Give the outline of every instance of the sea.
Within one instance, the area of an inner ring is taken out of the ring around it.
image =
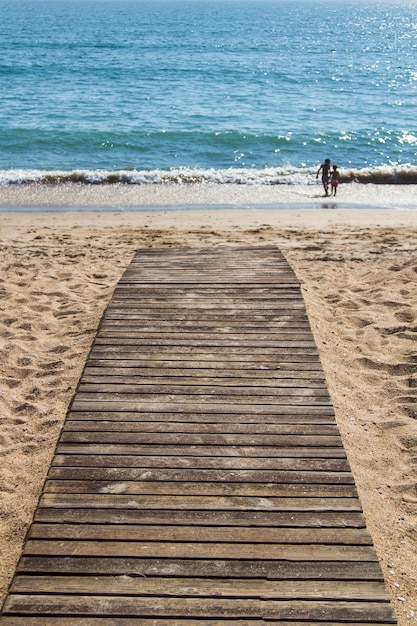
[[[417,183],[417,2],[411,0],[167,0],[0,0],[0,184],[79,182],[89,184],[129,183],[134,184],[191,184],[199,182],[275,185],[316,184],[317,167],[327,158],[338,165],[343,179],[377,183]]]

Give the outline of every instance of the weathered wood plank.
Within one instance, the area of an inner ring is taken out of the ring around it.
[[[77,616],[77,626],[190,626],[222,626],[223,620],[214,619],[180,618],[175,617],[171,619],[165,617],[161,619],[151,617],[147,618],[129,616],[128,618],[120,617],[93,617]],[[74,626],[74,619],[71,617],[65,617],[53,615],[51,618],[46,615],[42,617],[33,617],[29,616],[21,617],[4,616],[1,622],[2,626]],[[261,626],[265,624],[265,620],[261,619],[227,619],[227,626]],[[269,619],[267,624],[275,624],[281,626],[306,626],[306,622],[281,620],[277,621]],[[387,622],[385,621],[371,622],[368,619],[367,623],[355,621],[353,626],[389,626],[395,622]],[[337,623],[333,621],[318,622],[309,620],[308,626],[336,626],[342,622]]]
[[[332,511],[361,512],[361,507],[359,500],[355,497],[263,497],[237,496],[229,497],[225,496],[161,495],[144,495],[138,496],[114,494],[59,494],[43,493],[39,502],[39,507],[80,508],[104,508],[109,507],[115,509],[159,509],[179,511],[184,510],[199,510],[270,511],[319,512]]]
[[[163,361],[194,360],[203,363],[214,362],[218,359],[232,363],[250,358],[255,362],[265,363],[266,359],[273,363],[279,364],[281,359],[295,363],[319,363],[318,354],[313,350],[292,351],[290,356],[287,349],[251,349],[250,354],[246,351],[235,348],[222,353],[220,348],[212,348],[209,352],[199,348],[188,349],[184,347],[178,350],[174,347],[162,348],[157,346],[151,347],[142,346],[140,351],[135,350],[135,346],[116,346],[93,346],[90,358],[96,360],[120,359],[126,361],[130,359],[136,361],[140,359],[158,362]]]
[[[319,511],[274,511],[256,510],[252,511],[242,510],[176,510],[174,519],[172,510],[154,509],[122,509],[58,508],[41,507],[36,510],[35,521],[46,523],[98,524],[102,523],[115,525],[120,524],[145,524],[172,525],[175,521],[175,526],[184,525],[229,527],[227,526],[260,527],[289,528],[328,528],[345,529],[354,528],[362,529],[366,528],[364,517],[361,511],[344,511],[338,512],[325,510]]]
[[[191,395],[198,396],[201,405],[217,401],[225,403],[232,402],[247,406],[247,404],[256,405],[256,404],[281,405],[287,406],[291,403],[295,406],[326,406],[331,404],[327,394],[320,395],[313,389],[309,395],[307,389],[305,395],[291,393],[285,394],[277,392],[274,396],[267,393],[256,395],[241,395],[237,389],[235,393],[229,393],[224,390],[221,394],[214,390],[203,390],[200,396],[197,391]],[[158,389],[150,389],[141,393],[120,393],[110,392],[106,393],[80,392],[77,395],[78,402],[83,403],[87,409],[98,403],[108,404],[108,408],[114,408],[119,401],[126,408],[134,403],[147,402],[154,403],[160,401],[165,395],[168,399],[175,396],[179,402],[185,402],[190,396],[186,393],[176,393],[182,390],[164,390],[164,393],[158,393]]]
[[[264,321],[260,324],[262,320],[250,321],[230,319],[228,321],[224,320],[220,323],[214,320],[197,320],[193,317],[188,320],[167,320],[165,316],[161,320],[149,315],[147,321],[142,315],[138,320],[121,312],[119,318],[114,312],[111,316],[107,316],[100,326],[102,333],[123,331],[129,332],[133,329],[139,330],[145,334],[156,334],[163,335],[168,333],[181,334],[191,333],[193,338],[200,334],[204,334],[220,332],[224,334],[230,334],[234,336],[243,336],[248,335],[252,338],[259,336],[269,339],[269,335],[275,338],[285,338],[293,340],[307,338],[311,332],[308,322],[278,323],[268,323]]]
[[[350,471],[338,472],[315,471],[243,470],[234,468],[229,470],[191,469],[166,469],[159,467],[154,469],[146,468],[100,468],[96,469],[75,467],[65,467],[63,468],[51,468],[47,478],[56,480],[91,481],[95,482],[102,481],[113,481],[164,482],[191,482],[204,483],[208,482],[215,483],[264,483],[277,484],[281,483],[314,484],[354,484],[353,476]]]
[[[311,329],[305,310],[301,309],[291,313],[289,311],[276,313],[272,311],[240,311],[238,317],[235,310],[222,309],[221,311],[210,310],[206,312],[202,310],[188,311],[159,310],[155,307],[151,310],[138,307],[134,310],[131,304],[128,311],[123,306],[117,307],[110,303],[103,321],[134,320],[140,323],[145,322],[155,324],[160,324],[168,327],[172,324],[175,329],[178,325],[184,328],[188,324],[203,324],[209,326],[215,325],[217,331],[224,331],[225,323],[227,328],[232,327],[243,328],[248,325],[253,325],[259,329],[260,325],[265,329],[272,324],[274,329],[289,328],[300,328]]]
[[[225,543],[246,543],[303,544],[372,545],[372,540],[367,530],[348,528],[344,529],[314,528],[303,529],[297,528],[277,528],[263,527],[262,532],[257,528],[238,526],[211,526],[207,527],[180,525],[132,525],[74,524],[55,524],[37,523],[32,525],[28,537],[30,539],[90,540],[125,541],[151,541],[200,542],[204,536],[204,543],[214,542]]]
[[[282,471],[289,470],[294,472],[298,471],[343,472],[348,472],[353,481],[348,462],[346,457],[338,458],[327,458],[319,457],[315,458],[290,456],[286,457],[270,457],[212,456],[166,456],[140,455],[109,455],[97,453],[93,455],[85,454],[55,454],[48,477],[60,477],[59,471],[71,470],[71,474],[75,479],[79,473],[87,469],[90,477],[93,479],[98,476],[102,476],[101,471],[118,472],[131,472],[118,474],[122,476],[131,476],[138,470],[155,468],[168,469],[174,469],[178,468],[191,470],[200,469],[231,470],[237,471],[244,470],[248,471],[255,470],[259,472]]]
[[[195,495],[227,497],[241,496],[274,497],[303,496],[314,497],[353,497],[357,495],[356,488],[352,485],[333,483],[292,483],[288,484],[282,483],[263,484],[257,483],[234,483],[208,482],[201,483],[197,482],[139,481],[127,481],[47,480],[44,489],[44,493],[77,494],[92,494],[109,493],[143,495]]]
[[[211,377],[203,377],[197,372],[190,371],[189,376],[185,371],[182,376],[172,377],[156,374],[152,377],[146,376],[132,376],[128,374],[122,376],[116,367],[111,371],[105,370],[101,372],[84,372],[82,389],[89,389],[88,385],[101,385],[107,392],[117,384],[122,389],[138,389],[158,387],[163,385],[169,388],[175,387],[179,385],[188,389],[191,385],[199,390],[203,387],[207,388],[222,387],[228,390],[238,388],[243,393],[249,393],[250,388],[265,390],[294,389],[302,391],[307,395],[305,388],[322,390],[323,395],[328,395],[327,388],[324,380],[311,378],[307,376],[303,379],[299,378],[292,379],[288,378],[283,379],[275,378],[268,379],[262,378],[255,379],[243,377],[225,377],[221,378]]]
[[[188,367],[192,367],[195,362],[196,367],[215,368],[218,361],[221,368],[227,367],[228,363],[231,369],[246,368],[249,361],[253,367],[264,367],[268,369],[276,369],[283,363],[290,363],[292,368],[297,369],[316,370],[321,369],[320,361],[317,354],[312,353],[307,355],[302,359],[299,355],[283,351],[274,351],[275,356],[271,359],[270,354],[255,354],[254,352],[237,355],[228,351],[223,353],[218,352],[214,360],[211,352],[184,352],[184,356],[174,352],[167,352],[161,348],[150,355],[142,350],[138,352],[107,352],[96,349],[93,344],[93,350],[89,357],[88,363],[119,360],[121,364],[133,364],[142,363],[146,367],[149,362],[157,363],[160,368],[163,363],[169,363],[176,367],[176,361],[180,360],[185,363],[189,363]]]
[[[193,384],[186,380],[171,385],[163,379],[156,378],[153,384],[121,382],[109,383],[91,382],[87,380],[79,384],[78,396],[82,398],[91,392],[100,397],[100,393],[108,393],[117,398],[119,393],[127,396],[148,393],[154,394],[159,392],[162,396],[161,385],[163,385],[163,392],[177,396],[197,394],[198,395],[208,394],[221,396],[235,394],[249,396],[273,396],[320,397],[329,398],[329,394],[325,385],[305,387],[301,381],[296,385],[290,386],[284,382],[280,385],[263,386],[259,385],[236,386],[231,382],[225,385],[203,384],[198,380]]]
[[[110,420],[131,421],[140,423],[167,422],[204,424],[202,423],[216,424],[223,423],[234,428],[236,424],[253,425],[259,427],[263,425],[267,428],[272,428],[283,424],[328,425],[335,425],[334,411],[331,405],[323,407],[303,407],[267,406],[257,405],[251,409],[249,414],[245,408],[233,406],[223,408],[216,404],[209,406],[205,405],[204,412],[200,405],[182,405],[171,402],[169,406],[157,405],[146,405],[147,409],[143,406],[136,405],[136,411],[115,411],[103,410],[98,413],[93,411],[79,411],[74,409],[74,403],[68,414],[69,420]]]
[[[296,363],[287,366],[279,365],[260,366],[249,368],[241,365],[232,367],[228,364],[221,364],[215,369],[215,363],[200,363],[196,361],[187,364],[174,361],[163,363],[151,360],[138,365],[129,361],[122,364],[116,360],[98,360],[100,361],[89,360],[84,372],[83,378],[87,382],[89,378],[113,376],[128,381],[129,377],[140,378],[145,382],[151,378],[172,378],[173,382],[191,377],[207,380],[218,381],[221,385],[225,380],[233,380],[237,385],[249,383],[255,384],[259,382],[268,385],[288,384],[290,386],[299,384],[302,380],[306,385],[325,384],[325,379],[323,373],[317,369],[317,363],[302,364]]]
[[[262,600],[242,599],[237,600],[223,598],[209,599],[158,597],[122,597],[106,596],[104,601],[102,596],[44,595],[15,595],[11,594],[6,603],[5,612],[20,612],[73,615],[102,615],[104,610],[106,615],[122,616],[127,615],[164,616],[215,617],[219,619],[256,617],[266,619],[272,618],[277,619],[290,617],[296,619],[333,619],[353,621],[358,619],[389,620],[391,616],[390,606],[386,603],[365,602],[328,601],[323,600],[319,602],[296,600],[290,601]]]
[[[346,453],[343,446],[330,447],[319,447],[315,446],[305,447],[297,446],[295,441],[293,448],[272,446],[250,446],[221,444],[217,446],[193,445],[159,445],[153,444],[145,445],[126,443],[122,444],[96,443],[61,443],[57,446],[57,454],[112,455],[120,455],[132,456],[137,455],[191,457],[229,457],[256,458],[270,457],[289,458],[321,458],[346,459]]]
[[[242,283],[234,286],[227,282],[223,285],[218,283],[193,283],[185,284],[180,282],[176,283],[166,283],[162,280],[160,284],[153,282],[146,283],[140,281],[135,284],[121,284],[115,289],[113,302],[131,295],[136,291],[140,289],[144,296],[144,299],[153,299],[154,293],[161,294],[171,293],[173,300],[181,300],[185,293],[190,300],[199,300],[203,299],[205,295],[210,296],[214,302],[217,302],[224,306],[226,301],[242,300],[245,294],[246,294],[249,301],[258,301],[264,299],[271,299],[271,291],[277,299],[290,300],[293,291],[297,302],[300,296],[300,291],[296,284],[284,284],[281,290],[279,286],[273,285],[271,288],[268,283],[264,285],[255,285],[246,287],[246,284]]]
[[[172,309],[173,305],[181,311],[201,311],[208,310],[221,312],[235,307],[235,314],[243,309],[253,314],[254,311],[284,311],[287,315],[293,310],[304,312],[304,307],[302,298],[293,299],[289,297],[285,298],[245,298],[243,292],[239,298],[238,296],[225,299],[220,296],[226,294],[219,294],[218,298],[199,298],[190,296],[185,292],[177,297],[171,296],[171,291],[167,290],[164,296],[159,299],[153,298],[153,293],[143,294],[140,303],[146,309],[158,309],[156,310]],[[124,307],[129,312],[130,308],[137,309],[139,304],[132,291],[131,299],[124,296],[118,297],[116,293],[112,300],[112,307]]]
[[[166,347],[171,346],[210,347],[214,346],[224,349],[229,347],[248,348],[296,348],[308,348],[316,350],[314,342],[309,338],[291,338],[291,336],[277,336],[271,335],[267,338],[245,335],[238,336],[227,333],[218,338],[211,336],[207,333],[194,334],[182,333],[151,333],[145,334],[138,330],[123,331],[119,330],[100,332],[97,337],[94,345],[115,345],[156,346],[162,345]]]
[[[315,435],[338,436],[337,424],[278,424],[274,425],[235,423],[230,424],[222,422],[213,423],[191,422],[171,422],[165,421],[157,422],[127,421],[108,419],[101,416],[100,421],[100,431],[116,432],[165,433],[196,433],[217,434],[292,435]],[[90,420],[68,419],[65,424],[65,431],[97,431],[97,420]]]
[[[247,559],[188,559],[162,559],[154,558],[110,557],[48,556],[33,555],[21,557],[18,567],[18,572],[24,574],[50,573],[72,575],[125,575],[135,577],[174,576],[187,577],[191,579],[195,577],[248,578],[263,578],[273,580],[368,580],[379,581],[383,580],[378,561],[298,561]]]
[[[163,346],[164,352],[180,354],[184,352],[191,354],[195,353],[204,354],[221,354],[225,352],[229,354],[242,355],[256,354],[271,355],[291,352],[293,357],[301,355],[314,355],[317,359],[317,350],[313,342],[307,341],[276,340],[266,341],[239,341],[215,339],[205,341],[182,339],[154,339],[146,337],[126,337],[117,336],[113,337],[98,337],[94,343],[95,351],[107,351],[119,353],[135,351],[141,353],[149,353],[154,349]]]
[[[232,446],[287,447],[293,446],[298,447],[342,447],[342,442],[339,435],[320,435],[284,434],[276,435],[229,433],[217,434],[184,432],[186,433],[170,432],[120,432],[93,431],[72,431],[66,430],[62,434],[60,439],[61,443],[108,443],[147,444],[179,446],[189,445],[194,446]]]
[[[136,312],[145,309],[149,312],[154,311],[172,311],[173,305],[182,314],[186,315],[191,313],[206,314],[209,319],[211,315],[224,315],[233,311],[235,316],[242,316],[243,319],[264,313],[285,316],[289,315],[291,310],[299,311],[303,316],[305,309],[302,300],[294,303],[290,302],[290,299],[278,301],[274,300],[250,300],[246,302],[236,299],[226,307],[223,300],[214,301],[212,300],[192,300],[188,301],[184,298],[173,301],[169,297],[156,301],[150,298],[143,298],[139,304],[133,298],[128,300],[124,299],[114,299],[112,302],[112,310],[118,310],[122,309],[128,313]]]
[[[194,398],[190,398],[188,403],[177,401],[175,397],[167,399],[164,394],[159,401],[149,402],[118,402],[108,399],[106,403],[79,402],[76,395],[71,404],[71,412],[91,413],[96,411],[113,413],[117,412],[126,413],[143,413],[147,410],[149,415],[165,413],[169,411],[172,415],[193,413],[194,415],[207,416],[213,417],[227,414],[233,416],[239,415],[247,421],[259,421],[263,418],[267,423],[276,420],[281,416],[300,416],[305,419],[310,419],[310,416],[331,416],[334,420],[334,410],[331,403],[316,406],[311,404],[304,405],[286,404],[251,404],[247,402],[242,406],[231,401],[227,403],[213,402],[208,398],[204,397],[204,403],[196,403]]]
[[[62,540],[57,541],[29,539],[24,545],[23,552],[24,556],[35,555],[106,557],[171,558],[187,559],[191,558],[280,560],[287,561],[343,561],[376,562],[377,558],[373,547],[365,546],[359,546],[308,544],[299,545],[270,543],[250,544],[243,543],[237,544],[233,543],[187,542],[170,541],[169,543],[153,541],[124,541]]]
[[[371,581],[348,581],[342,586],[336,581],[280,581],[280,582],[255,579],[211,579],[195,578],[190,586],[189,578],[152,578],[123,576],[101,577],[99,583],[94,577],[86,576],[75,577],[71,576],[54,577],[48,576],[21,576],[12,589],[13,593],[51,593],[62,594],[67,593],[88,595],[97,594],[99,586],[100,595],[125,595],[160,596],[164,595],[188,597],[234,597],[268,599],[302,599],[329,600],[338,597],[345,600],[387,600],[386,588],[381,582]]]
[[[271,372],[282,370],[284,377],[287,372],[294,372],[295,376],[299,372],[314,372],[314,376],[323,375],[318,355],[310,354],[303,360],[288,351],[281,353],[274,358],[260,354],[236,355],[228,352],[218,353],[215,360],[210,357],[211,352],[190,353],[183,356],[182,362],[178,365],[178,358],[174,352],[166,355],[161,348],[161,352],[150,355],[141,351],[135,354],[129,353],[124,358],[122,354],[107,354],[103,356],[95,356],[91,353],[87,360],[87,365],[91,367],[114,367],[117,362],[120,367],[174,369],[184,366],[184,369],[191,369],[216,370],[216,375],[221,376],[230,369],[231,374],[237,372],[260,373]]]

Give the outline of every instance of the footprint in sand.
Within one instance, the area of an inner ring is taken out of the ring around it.
[[[2,323],[6,326],[10,326],[18,320],[17,318],[6,318],[2,320]]]
[[[371,325],[373,323],[370,321],[365,319],[359,318],[353,318],[352,316],[352,321],[354,326],[358,329],[361,329]]]
[[[50,311],[50,307],[49,306],[39,305],[33,305],[28,307],[30,308],[30,309],[37,312],[45,312]]]
[[[411,483],[409,484],[401,485],[397,487],[397,491],[401,494],[403,500],[407,502],[413,503],[417,503],[417,487],[416,483]]]
[[[378,328],[378,332],[383,336],[388,336],[397,334],[402,333],[408,330],[408,326],[396,326],[392,327]]]
[[[417,437],[412,437],[406,436],[400,438],[400,441],[404,450],[408,451],[415,450],[417,451]]]
[[[412,311],[406,310],[405,310],[394,313],[394,315],[399,322],[406,323],[410,323],[414,321],[415,317],[414,313]]]
[[[339,296],[335,294],[331,294],[327,296],[325,296],[325,299],[329,302],[333,304],[337,304],[341,302],[342,300],[343,299]]]
[[[66,301],[68,298],[68,294],[58,291],[56,292],[45,292],[45,295],[49,297],[64,299]]]
[[[35,406],[30,404],[26,402],[20,404],[13,409],[14,413],[33,413],[37,412],[37,410]]]
[[[53,312],[54,317],[58,318],[57,319],[70,316],[72,315],[77,316],[75,315],[79,314],[79,311],[72,310],[68,310],[66,311],[57,311]]]
[[[32,329],[32,324],[30,323],[24,323],[20,325],[16,328],[27,331],[31,331]]]
[[[28,366],[32,364],[32,359],[28,357],[19,357],[16,362],[18,366],[24,367]]]
[[[400,428],[406,426],[406,422],[405,421],[395,420],[388,420],[384,422],[381,422],[379,426],[383,430],[391,430]]]
[[[60,421],[56,419],[45,419],[47,420],[42,421],[39,426],[39,431],[42,433],[46,432],[50,432],[50,430],[54,428],[59,424],[60,424]]]
[[[383,305],[389,308],[401,308],[404,306],[403,302],[389,301],[390,300],[382,302]]]
[[[54,362],[40,363],[39,366],[40,370],[35,375],[36,378],[42,378],[50,376],[56,376],[58,372],[62,372],[64,367],[64,361],[52,361]]]
[[[357,310],[361,307],[355,302],[353,301],[344,301],[346,302],[341,301],[338,306],[348,311],[352,311]]]
[[[357,360],[360,364],[370,369],[379,370],[383,370],[394,376],[406,376],[417,372],[417,363],[413,362],[407,363],[390,364],[374,361],[368,358],[363,357]]]
[[[68,351],[70,348],[69,346],[61,345],[59,345],[49,350],[49,352],[57,354],[62,354]]]
[[[26,397],[26,400],[35,400],[41,396],[42,395],[42,391],[38,387],[34,387],[29,393]]]

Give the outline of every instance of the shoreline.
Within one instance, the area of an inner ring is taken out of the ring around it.
[[[51,460],[55,444],[84,365],[102,313],[120,277],[138,248],[170,246],[277,245],[291,264],[299,280],[339,426],[358,489],[367,522],[391,595],[399,626],[417,625],[417,576],[414,563],[417,549],[415,469],[417,448],[417,413],[415,409],[417,381],[416,343],[417,305],[417,211],[384,209],[377,191],[371,198],[378,210],[350,209],[212,209],[213,204],[230,204],[231,195],[242,204],[259,190],[216,186],[216,191],[204,185],[199,189],[152,189],[152,207],[175,198],[209,206],[204,210],[118,211],[113,200],[126,201],[125,189],[104,187],[52,189],[24,188],[25,197],[59,210],[45,213],[0,212],[1,272],[0,329],[3,341],[0,409],[4,420],[0,443],[2,492],[0,496],[0,604],[10,581]],[[139,187],[130,201],[149,203],[149,190]],[[103,201],[115,209],[105,212],[87,210],[101,205]],[[66,200],[69,210],[61,211],[53,202]],[[22,200],[22,189],[15,188],[14,206]],[[0,207],[5,207],[4,188],[0,188]],[[83,197],[82,211],[75,211]],[[348,195],[343,185],[340,197]]]
[[[176,183],[135,185],[124,183],[102,184],[64,183],[50,185],[38,183],[0,186],[0,209],[40,209],[85,210],[89,208],[94,210],[107,209],[142,210],[146,207],[159,210],[180,208],[187,211],[197,206],[198,210],[219,207],[224,210],[234,209],[243,210],[255,207],[262,209],[322,209],[343,209],[356,210],[366,208],[393,210],[417,210],[417,185],[371,184],[352,183],[340,184],[337,197],[324,197],[321,184],[313,185],[284,185],[192,183],[193,184]]]

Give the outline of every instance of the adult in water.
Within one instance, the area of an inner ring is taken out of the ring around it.
[[[320,172],[322,172],[322,174],[321,178],[325,194],[325,196],[329,196],[329,180],[331,163],[330,159],[326,159],[324,163],[321,164],[317,172],[316,177],[317,179],[319,176]]]

